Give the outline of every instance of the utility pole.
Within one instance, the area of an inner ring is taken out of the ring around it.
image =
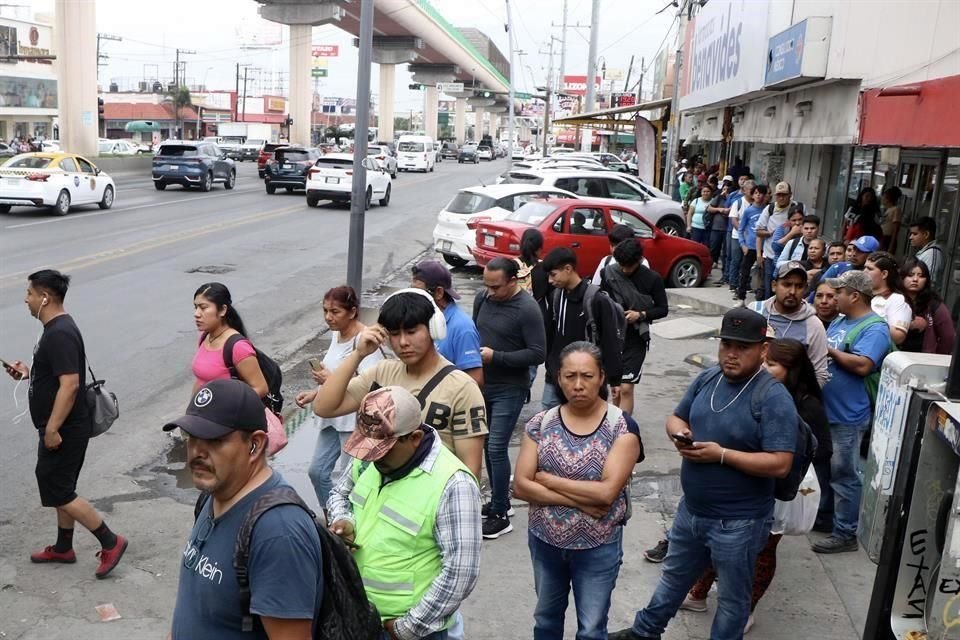
[[[679,142],[680,115],[679,110],[679,95],[680,75],[682,64],[682,35],[684,31],[684,13],[687,9],[690,0],[685,0],[679,8],[678,21],[678,28],[672,96],[670,110],[668,146],[664,169],[663,190],[671,195],[676,177],[676,173],[673,169],[673,162],[676,155]]]
[[[512,31],[512,19],[509,0],[505,0],[507,21],[506,28],[508,37],[509,59],[510,70],[508,79],[509,83],[509,95],[508,106],[509,110],[508,127],[509,142],[508,147],[509,157],[512,161],[515,142],[515,116],[514,99],[515,95],[514,82],[514,41]]]
[[[586,104],[585,109],[587,113],[593,112],[595,108],[596,90],[595,84],[597,53],[599,34],[599,22],[600,0],[593,0],[592,5],[588,60],[586,84]],[[590,152],[592,148],[592,129],[586,128],[581,139],[581,151]]]
[[[359,38],[358,42],[359,56],[357,71],[357,90],[354,138],[353,176],[348,247],[348,260],[347,283],[358,292],[362,292],[363,254],[364,228],[366,205],[367,172],[363,163],[367,161],[370,101],[370,73],[372,64],[374,9],[374,0],[361,0]]]
[[[179,139],[183,139],[180,105],[180,98],[182,78],[180,70],[180,54],[189,55],[196,54],[197,51],[177,48],[176,53],[174,75],[174,102],[176,114],[176,126]]]
[[[242,115],[242,121],[245,122],[245,110],[247,93],[247,89],[248,75],[249,65],[244,65],[243,90]]]
[[[541,51],[540,54],[547,53],[549,57],[547,82],[546,83],[543,134],[543,143],[542,154],[546,155],[548,148],[548,137],[551,124],[550,113],[552,105],[553,83],[554,82],[553,71],[554,42],[558,41],[559,39],[551,35],[549,39],[549,48],[548,52]]]
[[[98,82],[99,84],[99,69],[101,66],[105,66],[106,63],[100,61],[108,59],[107,55],[101,53],[101,40],[116,41],[122,41],[122,37],[104,33],[97,33],[97,62]]]
[[[562,9],[561,43],[561,48],[559,74],[558,83],[563,83],[563,79],[565,74],[566,64],[567,36],[568,10],[568,0],[563,0]]]

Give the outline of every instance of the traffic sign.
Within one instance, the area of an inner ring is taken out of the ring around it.
[[[338,57],[339,51],[339,45],[312,45],[312,57]]]
[[[514,92],[514,99],[519,100],[528,100],[532,99],[532,94],[524,92]]]
[[[312,77],[317,78],[324,78],[328,77],[328,69],[322,68],[312,68]]]
[[[441,92],[449,94],[452,93],[459,93],[464,91],[464,83],[452,82],[447,83],[437,83],[437,89]]]

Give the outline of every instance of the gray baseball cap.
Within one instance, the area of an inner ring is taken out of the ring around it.
[[[830,278],[826,280],[827,284],[835,289],[844,288],[848,288],[856,291],[868,297],[873,297],[873,287],[871,278],[866,272],[858,270],[849,270],[835,278]]]

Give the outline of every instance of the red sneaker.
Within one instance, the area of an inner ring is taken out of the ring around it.
[[[30,558],[32,563],[58,563],[71,564],[76,562],[76,555],[73,548],[66,552],[59,552],[55,551],[54,546],[47,546],[41,551],[35,552],[31,554]]]
[[[96,577],[99,579],[105,578],[116,566],[119,562],[127,548],[129,542],[123,536],[117,535],[117,541],[115,546],[111,549],[102,549],[96,554],[100,559],[100,563],[98,568],[95,573]]]

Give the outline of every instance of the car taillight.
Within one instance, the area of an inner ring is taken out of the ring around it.
[[[472,230],[476,230],[480,222],[487,221],[493,219],[489,216],[478,216],[468,219],[466,224],[467,228]]]
[[[349,176],[349,175],[353,175],[353,171],[351,170],[347,170],[346,169],[345,174]]]
[[[48,181],[50,174],[30,174],[26,176],[26,180],[44,182]]]
[[[519,242],[511,242],[509,243],[508,244],[508,250],[511,251],[515,251],[519,252],[520,251],[520,247]]]
[[[381,161],[385,160],[385,156],[381,155],[380,156],[376,156],[376,159]]]
[[[308,171],[307,174],[308,179],[313,179],[313,177],[321,172],[318,170],[313,169]]]

